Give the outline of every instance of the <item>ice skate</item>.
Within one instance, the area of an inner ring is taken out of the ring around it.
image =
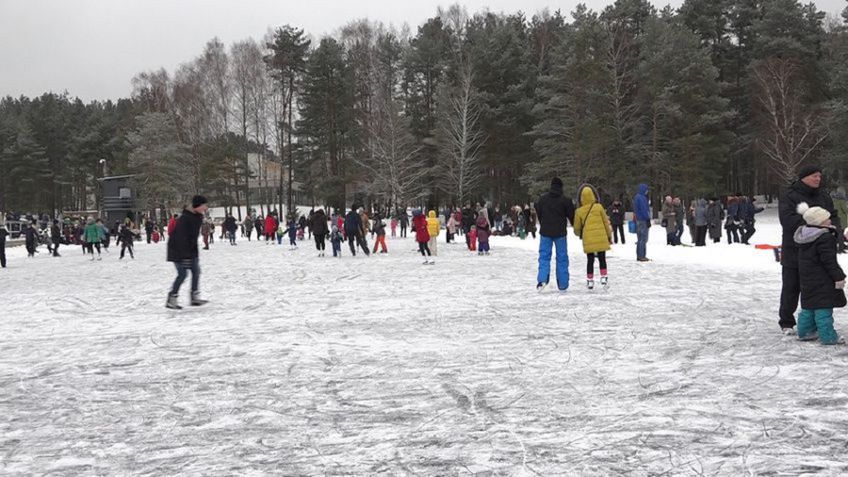
[[[789,336],[794,335],[796,335],[796,331],[794,327],[790,327],[788,328],[781,328],[781,332],[785,335]]]
[[[536,288],[537,292],[539,292],[541,293],[547,285],[547,283],[543,282],[541,282],[537,284]]]
[[[817,332],[814,332],[804,337],[798,336],[797,340],[806,342],[807,341],[814,341],[818,340],[819,336]]]
[[[166,303],[166,308],[172,309],[176,309],[178,310],[183,308],[178,304],[177,299],[178,301],[178,296],[176,295],[169,294]]]
[[[605,288],[608,286],[608,277],[606,276],[602,276],[600,279],[600,285]]]
[[[824,345],[845,345],[846,343],[845,338],[841,336],[838,336],[837,340],[835,342],[825,343],[821,343]]]
[[[587,282],[587,287],[589,290],[593,290],[594,288],[595,283],[593,279],[588,279]]]
[[[191,297],[191,306],[200,306],[204,305],[208,303],[208,300],[201,299],[199,293],[200,292],[192,292]]]

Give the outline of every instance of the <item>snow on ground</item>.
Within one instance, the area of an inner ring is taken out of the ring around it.
[[[609,261],[611,284],[609,291],[584,289],[585,260],[575,237],[569,237],[572,279],[570,291],[535,293],[536,241],[495,237],[490,257],[479,257],[441,242],[436,266],[423,266],[411,240],[389,239],[390,255],[366,257],[318,258],[308,241],[297,250],[242,241],[234,248],[220,241],[202,255],[202,291],[212,301],[207,307],[170,311],[162,306],[175,271],[164,259],[165,245],[138,245],[136,261],[118,261],[115,248],[100,262],[91,262],[75,247],[64,247],[62,259],[42,255],[27,261],[21,248],[9,249],[10,267],[0,272],[4,311],[0,334],[0,474],[301,475],[755,475],[845,475],[848,420],[848,349],[800,342],[780,334],[776,323],[781,274],[771,252],[723,244],[702,249],[665,247],[661,228],[651,228],[650,263],[636,263],[632,234],[626,246],[617,246]],[[780,243],[773,210],[764,216],[754,243]],[[836,329],[848,332],[840,310]]]

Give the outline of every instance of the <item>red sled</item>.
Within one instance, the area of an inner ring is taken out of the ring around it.
[[[782,248],[780,245],[758,244],[754,247],[759,250],[773,250],[775,257],[775,262],[781,262],[782,254]]]

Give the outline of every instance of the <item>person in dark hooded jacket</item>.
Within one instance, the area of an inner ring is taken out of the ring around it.
[[[844,298],[843,292],[846,276],[837,261],[837,230],[831,225],[830,212],[820,207],[809,207],[805,202],[798,206],[797,211],[803,218],[807,225],[799,227],[793,235],[793,239],[798,247],[798,260],[800,280],[800,291],[801,311],[798,316],[797,331],[799,340],[804,341],[820,340],[822,344],[830,345],[837,344],[844,344],[844,340],[837,335],[833,327],[833,308],[845,304],[838,303],[837,296]]]
[[[369,250],[362,234],[362,220],[358,212],[353,207],[346,215],[344,221],[344,230],[349,242],[351,253],[354,257],[356,254],[356,246],[358,245],[367,256],[371,255]]]
[[[566,234],[567,235],[567,223],[574,224],[575,209],[572,200],[563,194],[563,181],[555,176],[551,181],[550,191],[541,195],[534,206],[538,217],[540,238],[537,281],[537,290],[541,291],[549,282],[550,276],[550,263],[552,255],[552,248],[556,246],[556,274],[558,289],[563,291],[568,289],[570,276],[568,269],[569,265]]]
[[[820,207],[828,211],[837,230],[842,230],[831,198],[821,186],[822,179],[821,168],[813,166],[806,166],[799,171],[799,180],[791,184],[786,193],[779,199],[779,218],[783,230],[781,251],[782,281],[779,315],[779,325],[784,333],[793,335],[796,322],[794,314],[797,308],[800,292],[800,281],[798,265],[798,247],[794,240],[794,234],[797,229],[805,224],[802,216],[797,211],[798,205],[803,202],[812,207]]]
[[[323,257],[325,253],[325,241],[328,234],[328,222],[324,210],[319,208],[311,215],[309,227],[310,231],[313,235],[316,244],[316,248],[319,252],[319,256]]]
[[[38,231],[34,222],[28,223],[24,233],[25,235],[25,246],[29,257],[34,257],[36,252],[37,247],[39,242],[38,237]]]

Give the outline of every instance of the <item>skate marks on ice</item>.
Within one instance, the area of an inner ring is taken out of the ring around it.
[[[682,475],[798,473],[843,474],[847,396],[844,391],[845,359],[841,351],[786,339],[774,331],[779,275],[751,281],[749,273],[713,270],[681,271],[679,267],[612,260],[610,291],[582,289],[583,256],[572,255],[572,285],[568,293],[535,293],[535,253],[502,247],[489,257],[469,256],[458,247],[440,246],[436,267],[423,267],[407,242],[389,240],[390,256],[318,259],[308,246],[297,250],[253,244],[217,248],[202,255],[202,289],[211,306],[169,312],[162,305],[174,268],[163,262],[164,249],[140,245],[135,262],[64,260],[34,260],[24,274],[8,276],[11,312],[0,323],[0,421],[0,473],[294,474],[391,475],[607,475],[620,473]],[[89,287],[78,279],[81,266],[97,269],[97,285]]]

